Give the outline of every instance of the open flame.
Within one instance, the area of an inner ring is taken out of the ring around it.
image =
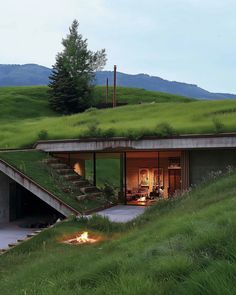
[[[83,233],[73,238],[69,239],[65,241],[64,242],[64,243],[73,244],[78,244],[93,243],[97,242],[97,239],[90,238],[88,232],[83,232]]]
[[[88,237],[88,232],[83,232],[81,235],[76,237],[76,241],[81,244],[82,243],[92,243],[96,242],[96,240]]]
[[[83,232],[81,235],[76,237],[76,241],[79,243],[85,243],[89,241],[88,234],[88,232]]]

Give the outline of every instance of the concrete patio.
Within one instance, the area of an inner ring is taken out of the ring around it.
[[[28,236],[27,235],[35,231],[37,229],[27,228],[23,228],[19,227],[19,225],[13,223],[9,223],[7,224],[0,224],[0,249],[6,249],[10,248],[7,246],[10,244],[16,243],[18,239],[24,239]]]
[[[108,217],[110,221],[115,222],[119,222],[124,223],[130,221],[134,219],[138,216],[144,213],[145,209],[145,207],[143,206],[134,206],[122,205],[118,205],[101,211],[96,213],[97,214],[103,216]]]

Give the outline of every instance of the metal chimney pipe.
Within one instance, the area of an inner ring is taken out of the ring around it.
[[[107,105],[108,101],[108,77],[106,80],[106,101],[105,101]]]
[[[114,65],[114,79],[113,94],[113,108],[116,107],[116,73],[117,67],[118,66]]]

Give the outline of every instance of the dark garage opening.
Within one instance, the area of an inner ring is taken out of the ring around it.
[[[46,203],[17,183],[10,183],[10,222],[15,221],[19,221],[19,223],[22,227],[39,228],[45,227],[51,224],[55,223],[58,218],[64,219],[64,216],[57,211]]]

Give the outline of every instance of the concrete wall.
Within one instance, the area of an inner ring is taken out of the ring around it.
[[[188,135],[169,138],[158,138],[135,140],[131,140],[124,138],[97,139],[71,140],[62,140],[42,141],[38,142],[35,146],[36,149],[43,150],[47,152],[70,152],[77,151],[75,152],[83,151],[83,152],[116,150],[120,149],[125,150],[160,150],[185,149],[222,148],[236,148],[236,134],[222,134],[220,135]]]
[[[226,170],[228,166],[236,167],[236,149],[220,149],[216,150],[195,150],[189,152],[190,172],[190,185],[195,185],[209,178],[209,174],[213,171],[217,171],[221,170],[222,171]]]
[[[0,173],[0,223],[10,222],[9,221],[9,185],[10,181],[9,177],[8,177],[1,172]]]

